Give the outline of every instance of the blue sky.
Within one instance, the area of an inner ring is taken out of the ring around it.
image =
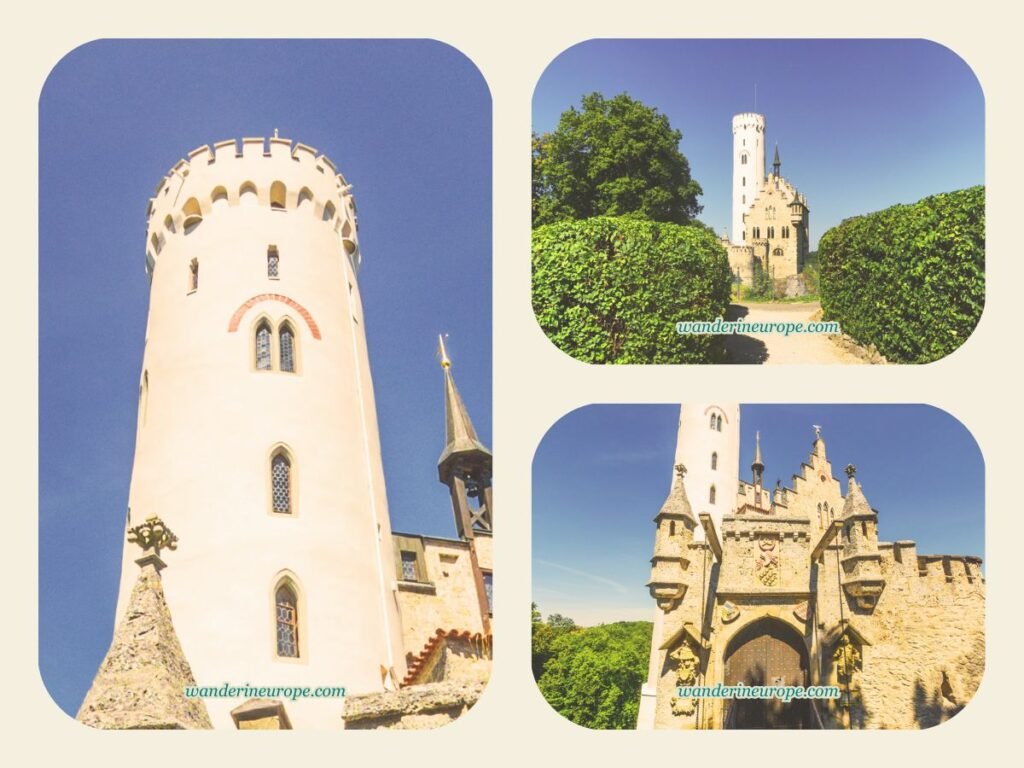
[[[823,232],[845,218],[984,182],[984,103],[981,89],[970,67],[944,46],[924,40],[793,40],[597,40],[584,42],[559,55],[544,72],[533,96],[533,127],[538,133],[553,130],[561,113],[593,90],[609,96],[624,92],[665,114],[683,136],[680,146],[704,192],[700,219],[720,232],[729,228],[731,216],[731,116],[754,108],[755,83],[757,90],[757,110],[767,117],[767,166],[777,141],[784,175],[809,199],[812,249]]]
[[[679,405],[593,405],[569,413],[550,429],[536,452],[533,465],[533,595],[543,614],[562,613],[585,625],[627,619],[651,620],[654,606],[647,590],[655,528],[652,522],[669,492],[675,445]],[[829,459],[845,490],[844,466],[853,463],[866,498],[879,513],[880,538],[885,541],[915,540],[920,554],[984,555],[984,467],[981,453],[968,429],[947,412],[925,405],[745,405],[741,407],[740,477],[749,480],[755,431],[760,430],[766,486],[780,478],[785,486],[809,455],[814,437],[813,424],[821,425]]]
[[[491,444],[491,101],[486,83],[473,65],[456,50],[432,41],[99,41],[74,50],[54,68],[40,98],[40,667],[50,692],[65,710],[74,714],[110,642],[134,441],[137,398],[148,297],[144,268],[145,208],[155,186],[172,165],[194,147],[228,138],[279,135],[313,146],[331,158],[354,187],[360,212],[361,290],[377,401],[392,522],[396,530],[455,536],[447,491],[437,480],[436,461],[443,447],[443,380],[436,356],[437,333],[446,331],[456,379],[484,443]]]

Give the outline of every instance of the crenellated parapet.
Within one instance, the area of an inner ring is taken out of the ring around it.
[[[148,274],[152,274],[161,252],[172,238],[185,237],[208,219],[215,218],[220,210],[245,205],[261,206],[273,211],[292,211],[315,218],[334,231],[339,247],[351,260],[356,270],[360,262],[356,205],[351,186],[329,158],[304,144],[275,136],[271,138],[243,138],[240,143],[232,139],[198,147],[173,166],[157,186],[147,208],[146,262]]]
[[[763,114],[752,112],[745,112],[734,115],[732,119],[732,129],[734,134],[739,131],[748,130],[753,130],[757,132],[764,133],[766,126],[766,120]]]

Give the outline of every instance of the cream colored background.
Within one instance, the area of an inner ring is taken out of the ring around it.
[[[521,0],[514,3],[306,3],[296,6],[251,2],[236,9],[214,4],[96,2],[75,5],[21,4],[5,23],[3,141],[8,148],[1,194],[6,229],[3,278],[8,285],[3,473],[13,494],[5,495],[2,559],[5,579],[3,636],[5,752],[76,765],[236,765],[471,763],[500,766],[528,761],[619,766],[654,760],[684,763],[823,762],[832,766],[938,758],[948,764],[1013,754],[1024,675],[1020,675],[1021,495],[1019,480],[1024,449],[1019,412],[1022,277],[1018,211],[1009,195],[1019,189],[1021,108],[1019,23],[1005,3],[860,1],[830,8],[820,1],[793,0],[782,15],[763,3]],[[95,732],[75,724],[50,701],[37,672],[36,370],[15,363],[36,358],[37,99],[46,74],[67,51],[96,37],[225,37],[434,37],[460,48],[485,73],[494,99],[495,281],[495,431],[499,501],[496,539],[497,605],[501,621],[493,680],[478,706],[453,726],[430,733],[295,733],[283,736]],[[591,37],[927,37],[950,46],[973,67],[985,90],[987,115],[988,303],[977,332],[954,355],[926,367],[764,367],[754,373],[762,402],[927,402],[950,411],[974,432],[987,461],[988,671],[979,693],[965,711],[947,724],[922,733],[805,734],[801,733],[594,733],[571,725],[549,709],[536,690],[529,670],[530,464],[537,441],[560,415],[587,402],[673,402],[711,398],[752,402],[752,379],[729,367],[591,368],[567,358],[547,342],[534,322],[529,301],[530,105],[533,87],[548,62],[568,46]]]

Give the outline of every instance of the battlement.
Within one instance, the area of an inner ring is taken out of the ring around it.
[[[357,270],[361,260],[358,247],[358,221],[352,187],[329,158],[304,144],[276,137],[231,139],[195,148],[173,166],[157,185],[147,209],[146,264],[148,273],[152,273],[160,253],[170,238],[188,235],[208,217],[213,217],[222,206],[256,205],[283,212],[299,209],[333,229],[342,248]]]
[[[954,555],[917,555],[917,544],[913,541],[903,540],[894,542],[878,542],[878,551],[882,558],[883,569],[887,572],[902,572],[907,579],[919,578],[940,584],[944,583],[969,585],[984,584],[984,578],[981,571],[982,558],[974,556]]]
[[[744,130],[752,128],[762,133],[765,131],[766,123],[765,116],[759,113],[749,112],[735,114],[732,119],[732,126],[734,134],[740,130]]]

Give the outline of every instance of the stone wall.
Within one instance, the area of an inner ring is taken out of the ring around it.
[[[426,730],[441,727],[456,719],[469,710],[477,701],[484,688],[483,683],[440,682],[413,686],[396,691],[346,697],[343,716],[345,730],[362,729]]]

